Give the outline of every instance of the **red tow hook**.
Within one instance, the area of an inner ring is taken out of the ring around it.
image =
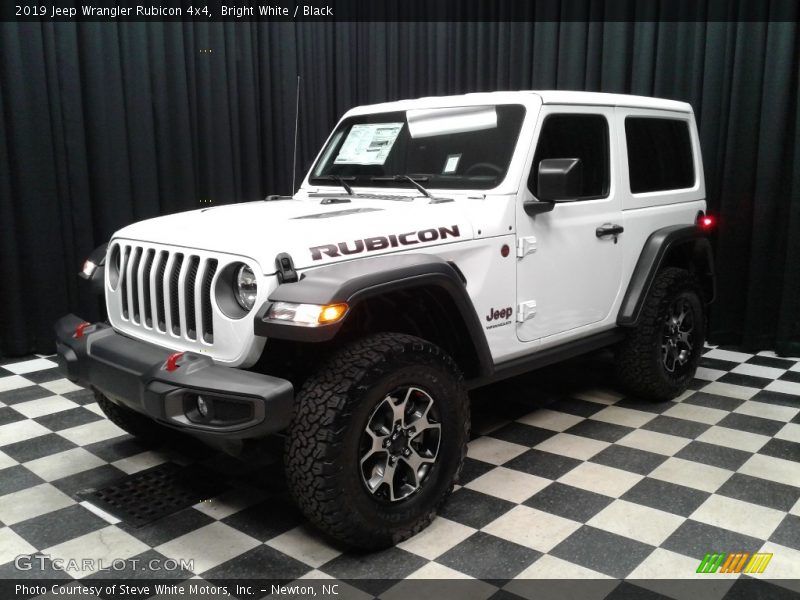
[[[82,322],[75,328],[74,338],[79,339],[83,337],[86,329],[92,325],[88,322]]]
[[[168,357],[166,361],[165,366],[166,371],[170,372],[174,372],[179,366],[176,362],[184,356],[185,352],[177,352],[172,354]]]

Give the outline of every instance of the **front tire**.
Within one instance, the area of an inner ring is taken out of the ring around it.
[[[635,396],[654,401],[666,401],[676,397],[685,391],[695,375],[702,352],[705,336],[706,317],[700,288],[694,277],[684,269],[668,267],[657,274],[643,307],[639,322],[617,349],[616,361],[618,378],[623,387]]]
[[[305,382],[298,396],[295,416],[289,429],[285,457],[288,486],[299,507],[311,521],[328,534],[350,546],[365,549],[376,549],[392,545],[412,536],[428,525],[451,491],[464,460],[469,427],[469,405],[463,379],[453,360],[434,344],[409,335],[386,333],[370,335],[340,350],[318,372]]]

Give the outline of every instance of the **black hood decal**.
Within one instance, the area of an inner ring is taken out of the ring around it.
[[[326,244],[309,248],[314,261],[322,260],[323,255],[329,257],[337,257],[381,250],[403,246],[406,246],[446,239],[450,237],[457,238],[461,237],[458,225],[447,227],[442,226],[423,230],[380,236],[369,237],[348,242],[342,242],[331,244]]]
[[[329,218],[348,215],[352,214],[374,212],[383,210],[385,209],[375,208],[364,207],[360,208],[354,208],[308,215],[294,217],[295,220],[300,219],[316,219]]]

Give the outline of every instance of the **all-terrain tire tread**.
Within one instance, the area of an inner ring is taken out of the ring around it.
[[[616,354],[616,365],[617,377],[623,387],[634,396],[658,402],[669,400],[681,394],[687,388],[691,378],[686,379],[680,386],[671,385],[660,376],[657,363],[653,359],[653,342],[662,326],[660,318],[663,301],[677,291],[684,289],[695,291],[702,300],[699,284],[688,271],[675,267],[666,267],[657,274],[643,306],[638,325],[630,332],[625,340],[618,346]]]
[[[444,368],[452,374],[463,393],[457,394],[457,402],[464,402],[463,413],[469,415],[468,397],[463,386],[463,376],[453,360],[437,346],[414,336],[395,333],[377,333],[361,339],[335,353],[328,362],[304,383],[296,401],[296,413],[289,428],[284,460],[289,489],[301,510],[313,523],[330,535],[348,545],[362,549],[383,547],[411,537],[429,525],[452,489],[452,483],[434,506],[408,528],[382,531],[367,530],[354,521],[348,499],[334,483],[338,470],[334,460],[343,443],[347,424],[357,403],[351,391],[359,389],[359,383],[368,372],[381,369],[394,357],[413,352],[421,358]],[[461,470],[466,452],[465,442],[459,455],[456,479]],[[466,442],[470,425],[468,416],[463,425]]]

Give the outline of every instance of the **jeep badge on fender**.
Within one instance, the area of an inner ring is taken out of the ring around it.
[[[644,97],[562,91],[480,93],[355,107],[342,116],[295,195],[163,216],[124,227],[87,258],[80,275],[105,297],[108,321],[92,323],[70,314],[56,323],[58,362],[66,377],[92,389],[107,418],[137,437],[158,441],[183,432],[237,453],[270,437],[283,447],[287,486],[298,506],[314,524],[346,545],[373,550],[399,543],[427,527],[452,490],[465,458],[470,418],[467,390],[602,347],[613,347],[618,378],[633,399],[664,401],[680,395],[694,378],[705,336],[706,310],[715,288],[700,148],[692,107],[682,102]]]
[[[500,310],[490,309],[488,315],[486,315],[486,321],[490,322],[496,320],[503,320],[510,319],[513,312],[512,307],[508,307]]]

